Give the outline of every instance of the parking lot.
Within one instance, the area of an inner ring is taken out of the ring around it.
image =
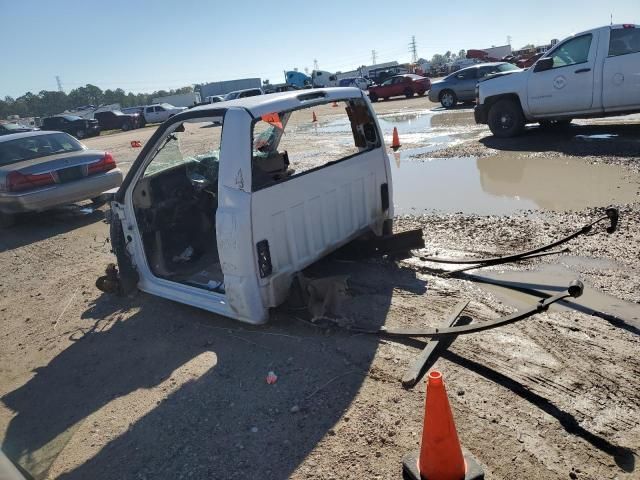
[[[84,204],[30,216],[0,236],[0,310],[4,325],[0,339],[0,430],[7,453],[37,478],[87,479],[92,478],[253,478],[258,471],[263,478],[400,478],[400,459],[420,443],[425,386],[405,391],[398,380],[424,343],[417,340],[398,342],[307,325],[287,306],[274,311],[267,326],[253,327],[143,293],[127,298],[101,293],[93,284],[112,261],[104,207],[94,209]],[[430,273],[419,255],[462,255],[473,250],[491,256],[530,248],[575,231],[610,205],[621,206],[620,230],[610,236],[600,231],[575,241],[565,254],[492,269],[482,275],[534,285],[563,284],[581,277],[591,293],[577,309],[554,308],[523,323],[480,334],[460,337],[436,362],[445,376],[461,442],[483,464],[488,479],[532,478],[561,479],[638,478],[640,434],[639,348],[640,318],[640,145],[638,116],[576,121],[570,127],[554,130],[531,127],[517,139],[498,139],[474,122],[472,107],[445,110],[423,97],[378,102],[374,105],[387,145],[396,126],[403,147],[391,155],[397,231],[422,227],[427,247],[410,258],[345,261],[330,257],[314,267],[325,273],[349,275],[349,297],[343,306],[350,319],[399,326],[437,326],[460,298],[470,300],[469,314],[480,321],[494,318],[536,301],[533,297],[460,279],[439,278]],[[83,140],[89,148],[110,150],[126,172],[139,151],[130,142],[148,142],[155,126]],[[333,122],[334,108],[318,108],[318,125],[298,125],[311,136],[350,128]],[[264,382],[269,370],[279,375],[274,386]]]

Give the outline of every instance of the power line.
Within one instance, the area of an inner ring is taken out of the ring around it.
[[[416,63],[418,59],[417,50],[417,46],[415,38],[415,36],[411,36],[411,41],[409,45],[409,51],[412,55],[412,63]]]

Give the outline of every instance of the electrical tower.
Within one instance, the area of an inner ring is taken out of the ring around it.
[[[412,63],[417,63],[418,58],[417,51],[417,45],[415,40],[415,36],[411,36],[411,41],[409,45],[409,51],[412,55]]]
[[[63,89],[60,77],[58,76],[55,77],[57,83],[57,87],[59,92],[63,92]]]
[[[314,59],[314,70],[319,70],[318,62],[317,59]]]
[[[371,51],[372,59],[372,64],[375,65],[376,65],[376,57],[377,53],[375,49]]]
[[[511,45],[511,42],[512,38],[509,34],[507,37],[507,45]]]

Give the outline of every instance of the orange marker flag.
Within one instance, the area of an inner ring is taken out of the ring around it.
[[[282,130],[283,130],[283,126],[281,121],[277,112],[272,112],[274,113],[267,113],[269,114],[262,115],[261,119],[266,122]]]

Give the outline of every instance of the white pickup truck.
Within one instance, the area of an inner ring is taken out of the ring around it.
[[[573,35],[560,42],[543,56],[530,68],[496,75],[480,81],[476,87],[476,98],[475,117],[476,123],[488,124],[493,134],[498,137],[512,137],[522,132],[526,123],[538,122],[544,126],[567,124],[574,118],[600,117],[640,112],[640,26],[631,24],[600,27]]]

